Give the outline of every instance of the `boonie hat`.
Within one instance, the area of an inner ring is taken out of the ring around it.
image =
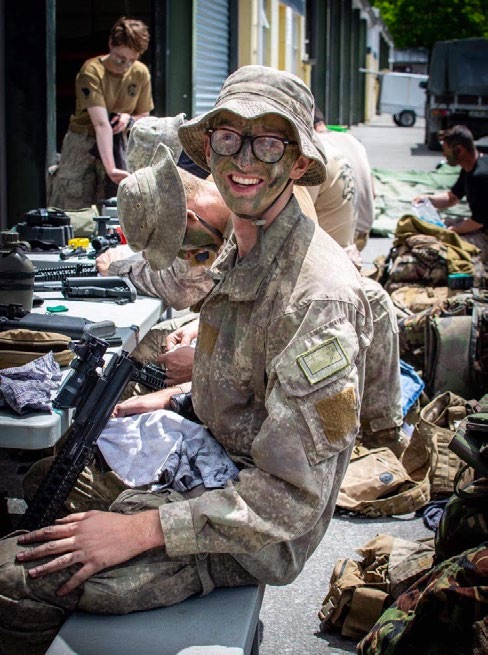
[[[311,91],[302,80],[293,74],[270,67],[255,65],[248,65],[240,68],[225,81],[213,109],[179,126],[178,134],[183,148],[193,161],[206,170],[210,170],[206,159],[204,147],[206,130],[211,126],[211,119],[223,110],[229,111],[244,119],[253,119],[266,114],[276,114],[287,120],[291,125],[301,153],[312,160],[310,167],[302,177],[294,182],[299,185],[311,186],[320,184],[326,180],[326,155],[317,148],[313,141],[314,131],[313,127],[314,101]]]
[[[128,171],[133,172],[144,167],[149,166],[159,143],[165,144],[171,151],[176,163],[181,155],[182,148],[178,138],[178,127],[184,123],[185,114],[181,113],[173,117],[160,117],[150,116],[141,118],[135,122],[130,131],[127,147],[127,159]]]
[[[169,148],[163,144],[159,144],[150,166],[138,170],[122,180],[118,186],[117,200],[118,216],[125,236],[132,249],[136,251],[144,251],[144,255],[153,270],[165,269],[173,263],[182,245],[187,225],[187,210],[185,193],[181,179]]]

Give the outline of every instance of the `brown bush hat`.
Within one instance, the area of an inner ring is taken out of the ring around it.
[[[144,167],[149,166],[159,143],[165,144],[171,151],[176,163],[181,155],[182,148],[177,135],[178,127],[184,123],[185,113],[172,117],[156,117],[152,116],[140,118],[133,126],[130,131],[127,148],[127,159],[128,171],[133,172]]]
[[[187,225],[187,217],[186,198],[181,179],[169,148],[162,143],[158,146],[151,165],[136,171],[121,181],[118,188],[117,200],[118,216],[125,236],[132,249],[136,251],[144,251],[144,255],[153,270],[159,270],[167,268],[173,263],[182,245]]]
[[[299,146],[301,154],[311,159],[312,163],[306,173],[299,179],[294,182],[299,185],[312,186],[321,184],[326,178],[326,160],[325,153],[317,148],[313,141],[314,131],[313,127],[314,101],[311,91],[302,80],[293,74],[268,67],[256,65],[248,65],[240,68],[226,79],[212,110],[185,123],[177,131],[183,148],[193,161],[206,170],[210,170],[206,159],[204,147],[206,130],[211,126],[211,119],[225,109],[245,119],[253,119],[266,114],[278,114],[290,123]]]

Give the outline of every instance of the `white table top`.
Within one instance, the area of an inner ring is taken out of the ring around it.
[[[109,354],[125,350],[130,353],[149,330],[160,318],[162,306],[161,300],[140,295],[135,302],[119,305],[110,300],[65,300],[60,293],[50,292],[41,295],[46,299],[44,305],[32,311],[44,313],[47,305],[63,305],[68,307],[67,315],[83,317],[95,321],[112,320],[118,328],[132,328],[122,331],[123,340],[122,345],[107,349]],[[39,449],[50,447],[55,444],[66,430],[69,424],[68,411],[34,412],[19,416],[8,410],[0,410],[0,448]]]

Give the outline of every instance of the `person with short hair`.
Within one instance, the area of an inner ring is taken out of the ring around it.
[[[83,512],[58,519],[53,526],[0,540],[0,647],[9,652],[40,654],[53,637],[67,614],[76,607],[90,612],[119,614],[177,603],[193,595],[210,593],[214,587],[259,584],[286,585],[295,579],[322,539],[333,514],[339,488],[349,462],[358,429],[364,374],[364,358],[373,333],[370,309],[358,272],[340,247],[301,211],[293,194],[294,184],[320,185],[327,175],[324,156],[313,143],[313,97],[304,82],[294,75],[263,66],[243,66],[225,81],[213,109],[181,126],[178,133],[184,149],[197,164],[209,170],[232,215],[233,234],[210,270],[214,284],[201,309],[194,365],[192,395],[196,413],[240,470],[237,478],[216,489],[197,488],[185,494],[134,489],[123,492],[106,512]],[[161,235],[155,195],[160,169],[156,167],[148,190],[137,173],[120,183],[118,204],[123,224],[131,222],[128,238],[144,249],[149,222]],[[184,212],[170,243],[173,250],[184,241],[186,217]],[[159,238],[161,263],[165,263],[165,242]],[[180,182],[172,191],[177,201],[182,191]]]
[[[68,131],[64,137],[59,165],[49,172],[47,205],[67,210],[89,207],[115,195],[120,181],[128,175],[126,160],[127,135],[134,122],[148,115],[154,107],[152,96],[150,74],[146,65],[139,61],[139,57],[147,50],[150,38],[148,28],[142,21],[121,16],[112,27],[108,41],[109,53],[86,60],[76,77],[76,108],[70,118]]]
[[[476,147],[471,131],[464,125],[456,125],[443,132],[440,136],[444,155],[448,164],[452,166],[460,166],[461,170],[458,178],[453,186],[448,191],[416,197],[413,202],[417,203],[425,199],[429,199],[434,207],[441,210],[457,205],[465,196],[472,216],[462,218],[447,227],[481,250],[481,257],[484,263],[488,262],[488,160]]]

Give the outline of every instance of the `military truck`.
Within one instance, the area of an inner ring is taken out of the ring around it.
[[[480,38],[462,39],[436,42],[432,50],[429,66],[429,77],[426,85],[425,142],[430,150],[442,150],[438,138],[439,132],[457,124],[465,124],[472,132],[475,140],[488,135],[488,39]]]

